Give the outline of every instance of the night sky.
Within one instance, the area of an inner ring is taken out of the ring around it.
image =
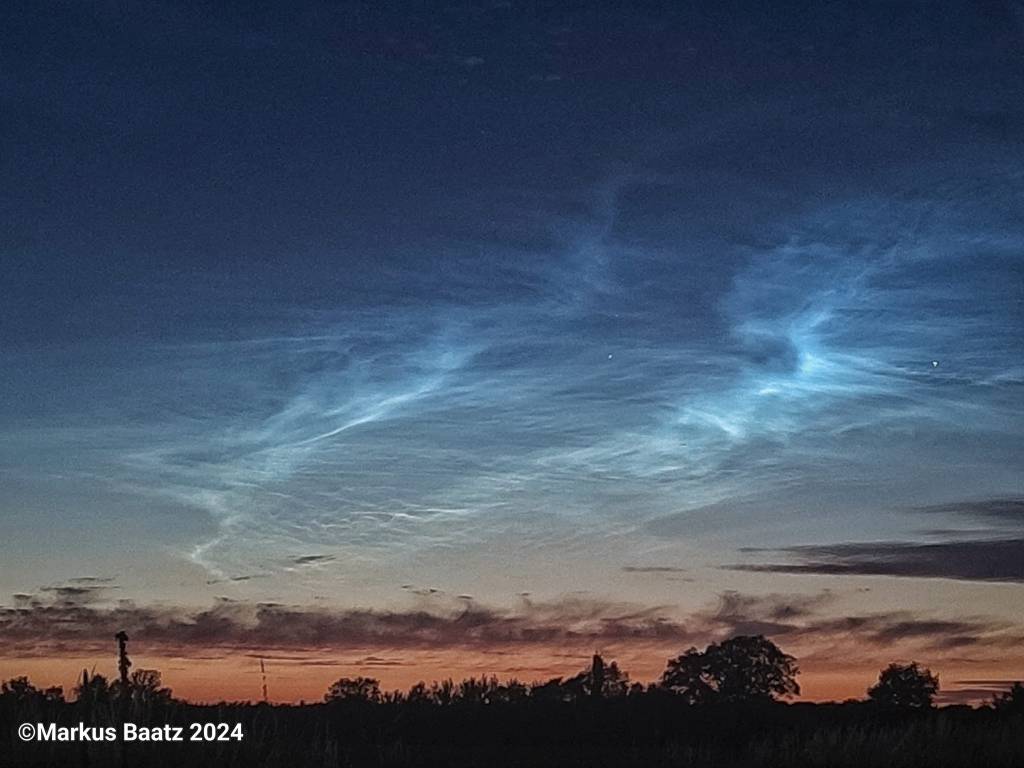
[[[89,658],[112,667],[112,632],[127,627],[142,666],[159,666],[176,692],[197,698],[256,697],[255,657],[271,659],[277,698],[316,698],[341,671],[371,673],[387,684],[484,671],[530,678],[575,671],[599,647],[641,679],[656,677],[668,656],[738,631],[763,631],[802,659],[810,698],[857,695],[889,660],[916,658],[933,665],[947,691],[984,692],[1024,673],[1024,3],[1016,2],[599,3],[95,2],[10,1],[0,11],[0,670],[66,684]]]

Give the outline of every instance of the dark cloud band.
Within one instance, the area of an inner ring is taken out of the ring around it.
[[[568,598],[549,602],[524,601],[513,610],[462,602],[458,608],[396,611],[341,609],[221,600],[204,609],[164,606],[140,606],[124,600],[105,606],[46,593],[42,596],[19,595],[14,607],[0,607],[0,656],[51,656],[69,652],[86,653],[107,651],[114,633],[124,629],[148,651],[191,657],[222,657],[236,653],[276,651],[299,655],[358,649],[421,650],[515,648],[523,652],[563,645],[680,648],[740,634],[763,634],[805,647],[826,646],[852,639],[872,647],[904,642],[939,651],[981,646],[1010,646],[1021,643],[1022,628],[983,618],[937,619],[905,611],[836,617],[825,614],[837,598],[829,591],[808,595],[773,594],[757,596],[726,592],[714,606],[676,619],[665,608],[587,599]]]
[[[772,552],[784,555],[796,562],[757,564],[736,564],[727,567],[733,570],[764,573],[846,575],[870,575],[953,579],[957,580],[1024,583],[1024,538],[953,541],[934,543],[881,542],[877,543],[842,543],[833,545],[788,547],[775,550],[749,549],[745,552]]]

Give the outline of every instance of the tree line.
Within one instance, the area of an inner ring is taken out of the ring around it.
[[[798,661],[762,635],[743,635],[708,645],[702,652],[693,646],[668,662],[660,679],[647,685],[633,681],[615,661],[607,662],[596,653],[588,667],[572,677],[557,677],[541,682],[525,683],[515,679],[501,681],[495,676],[470,677],[457,682],[451,679],[430,683],[418,682],[407,691],[383,691],[378,680],[370,677],[342,677],[332,683],[323,697],[326,704],[490,705],[523,703],[528,701],[573,702],[643,696],[671,696],[692,705],[768,703],[800,695]],[[117,702],[149,706],[172,702],[173,697],[157,670],[141,669],[128,673],[130,663],[122,642],[119,651],[120,679],[110,682],[105,676],[84,671],[73,692],[76,702],[105,706]],[[868,700],[879,707],[906,710],[931,708],[939,688],[938,676],[915,662],[905,664],[893,663],[881,671],[877,682],[867,690]],[[65,702],[63,687],[37,688],[25,677],[16,677],[0,684],[0,699],[17,704]],[[996,695],[990,705],[998,710],[1024,711],[1024,687],[1018,681],[1009,691]]]
[[[594,655],[590,666],[574,676],[526,684],[514,679],[501,683],[496,676],[470,677],[457,683],[450,679],[426,685],[422,680],[407,691],[382,691],[378,680],[368,677],[343,677],[331,684],[323,699],[327,703],[397,703],[445,705],[517,703],[532,700],[571,702],[592,699],[610,699],[651,694],[676,696],[693,705],[769,703],[800,694],[798,661],[762,635],[736,637],[708,645],[703,652],[693,647],[669,661],[660,679],[647,685],[630,681],[628,674],[613,661],[607,664],[600,654]],[[916,662],[891,664],[882,670],[876,683],[866,690],[868,701],[882,708],[911,710],[932,708],[939,687],[939,678]],[[1017,681],[1008,692],[996,694],[990,704],[997,710],[1024,711],[1024,685]]]

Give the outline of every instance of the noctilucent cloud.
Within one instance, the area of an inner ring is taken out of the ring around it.
[[[526,591],[545,600],[576,593],[686,613],[729,593],[833,593],[863,609],[1012,618],[1024,577],[1024,13],[1021,3],[592,4],[541,11],[511,2],[458,3],[416,10],[378,3],[187,4],[127,1],[8,5],[2,12],[0,161],[6,190],[0,205],[0,594],[37,595],[85,579],[109,579],[103,599],[203,607],[215,598],[387,609],[439,594],[512,607]]]

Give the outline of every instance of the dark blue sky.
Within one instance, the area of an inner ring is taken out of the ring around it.
[[[589,3],[542,10],[506,4],[184,3],[11,3],[5,12],[3,49],[5,258],[14,261],[15,302],[4,302],[5,341],[177,336],[201,326],[247,325],[295,305],[331,309],[344,301],[421,300],[423,293],[466,302],[465,261],[490,277],[500,249],[505,269],[524,270],[555,257],[551,218],[571,228],[595,213],[598,196],[616,195],[615,236],[715,255],[715,279],[725,282],[736,264],[735,247],[773,242],[784,218],[854,198],[972,197],[992,176],[1012,184],[1020,145],[1021,20],[1013,4],[780,4],[755,9],[741,4],[643,4],[631,11]],[[532,290],[526,279],[485,281],[503,297]]]
[[[235,598],[386,605],[411,584],[507,605],[522,591],[552,597],[572,590],[691,609],[724,590],[757,590],[770,577],[796,592],[853,586],[866,574],[900,577],[873,605],[944,611],[968,592],[980,611],[1012,614],[1005,585],[1024,582],[1021,516],[1024,416],[1024,7],[1019,2],[550,4],[33,2],[4,3],[0,39],[0,514],[6,519],[0,592],[23,592],[90,574],[118,579],[119,597],[198,603],[229,590]]]

